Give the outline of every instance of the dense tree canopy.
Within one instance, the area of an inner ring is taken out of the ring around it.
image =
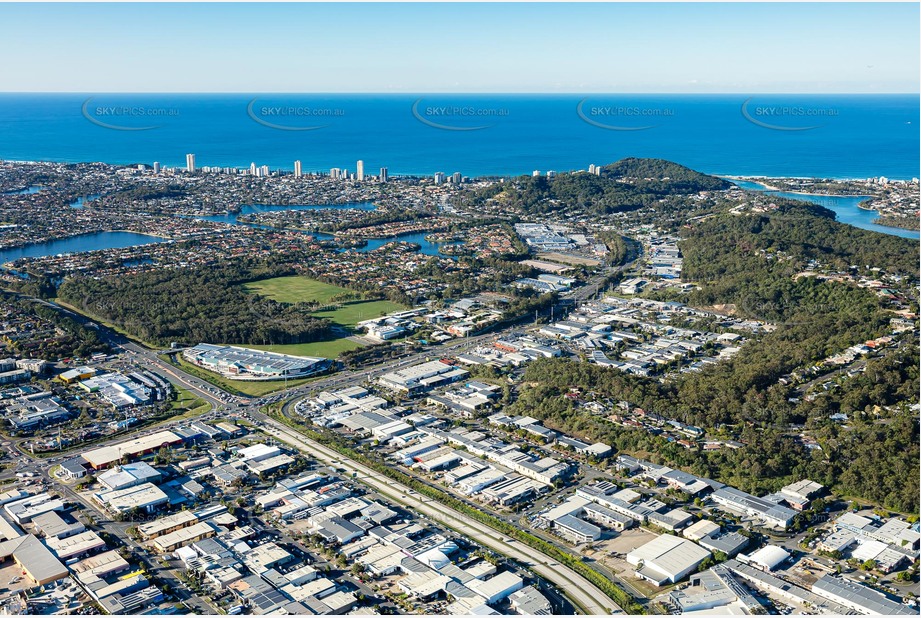
[[[593,441],[609,443],[619,451],[645,457],[662,464],[676,466],[757,494],[772,492],[793,481],[809,478],[828,486],[841,495],[858,497],[903,512],[918,512],[919,485],[916,467],[919,454],[917,421],[908,411],[900,408],[877,414],[857,413],[849,424],[843,426],[828,419],[827,410],[843,409],[833,402],[816,404],[813,412],[799,411],[811,415],[809,432],[816,438],[822,450],[807,448],[798,438],[800,431],[771,422],[742,422],[731,434],[745,445],[741,448],[706,451],[688,449],[641,429],[622,426],[602,416],[592,415],[565,396],[573,386],[579,388],[584,398],[610,402],[627,401],[668,418],[681,418],[681,390],[654,380],[572,360],[544,359],[531,363],[525,373],[524,386],[508,413],[530,415],[543,421],[546,426]],[[873,363],[859,384],[842,392],[857,392],[866,409],[901,401],[900,397],[919,388],[917,366],[907,371],[900,361],[917,357],[918,347],[907,348],[902,359]],[[766,407],[773,403],[786,405],[784,390],[764,399]],[[722,400],[738,408],[728,396]]]
[[[101,340],[97,331],[81,324],[61,311],[27,298],[20,298],[11,294],[0,293],[0,303],[10,307],[21,316],[32,316],[47,321],[61,333],[57,336],[21,337],[5,337],[3,342],[10,353],[29,358],[38,358],[50,360],[74,356],[84,357],[93,353],[107,350],[108,346]]]
[[[641,159],[631,158],[603,167],[601,175],[584,173],[559,174],[552,178],[545,176],[521,176],[504,183],[495,183],[474,192],[466,198],[469,205],[474,206],[491,199],[506,206],[511,210],[531,214],[547,213],[564,209],[576,209],[593,214],[606,214],[634,210],[654,204],[665,196],[696,193],[702,191],[726,189],[732,186],[727,181],[700,173],[680,165],[659,159]]]
[[[687,300],[692,306],[733,306],[738,315],[768,322],[773,328],[753,336],[734,357],[696,373],[688,373],[666,381],[629,374],[584,362],[556,359],[537,360],[529,365],[512,411],[541,418],[548,426],[589,439],[610,443],[618,449],[707,476],[755,493],[772,491],[789,482],[807,477],[833,488],[840,495],[858,497],[902,512],[918,512],[919,437],[916,413],[908,409],[919,391],[918,345],[911,335],[901,336],[885,356],[868,360],[864,371],[830,378],[831,385],[801,393],[792,381],[780,379],[854,345],[890,332],[891,308],[871,291],[843,281],[827,281],[801,274],[811,260],[818,262],[819,270],[897,275],[907,288],[917,277],[918,245],[910,240],[874,233],[834,222],[831,210],[795,202],[785,202],[772,214],[744,215],[716,214],[685,228],[681,247],[684,258],[683,277],[699,285]],[[612,405],[622,402],[706,429],[710,434],[735,438],[746,446],[709,452],[685,448],[644,430],[626,427],[591,413],[564,395],[576,387],[582,397]],[[800,437],[805,433],[816,440],[820,448],[809,447]],[[870,266],[880,266],[883,271],[867,271]]]
[[[176,341],[191,343],[207,342],[263,345],[301,343],[321,339],[328,335],[330,325],[328,321],[315,318],[293,306],[283,304],[261,296],[246,293],[238,284],[248,281],[294,273],[282,267],[264,270],[236,262],[214,266],[175,270],[161,270],[120,277],[67,279],[57,291],[63,300],[118,326],[146,341],[161,345]]]

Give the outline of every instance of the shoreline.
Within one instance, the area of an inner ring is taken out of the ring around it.
[[[825,176],[821,177],[817,176],[802,176],[792,175],[772,176],[756,174],[752,175],[728,174],[709,172],[701,172],[709,175],[731,180],[781,180],[785,179],[798,180],[826,180],[842,182],[854,182],[865,181],[869,178],[879,177],[877,176],[845,177]],[[879,174],[894,181],[909,182],[915,177],[901,177],[889,176],[885,174]]]
[[[882,217],[878,217],[873,220],[873,224],[883,227],[899,229],[908,231],[913,232],[921,232],[921,227],[913,227],[903,226],[889,225],[880,222],[885,219]]]
[[[816,197],[835,198],[867,198],[857,204],[857,207],[866,210],[877,212],[875,209],[867,208],[861,205],[868,201],[872,200],[874,196],[862,194],[858,195],[844,195],[815,193],[804,191],[794,191],[776,187],[751,179],[755,177],[734,177],[735,180],[750,182],[754,184],[758,184],[764,187],[766,191],[772,191],[795,195],[800,195]],[[799,178],[802,180],[813,180],[808,178]],[[793,178],[791,177],[783,177],[786,178]]]
[[[848,181],[866,180],[857,178],[852,179],[822,178],[806,176],[776,176],[729,174],[711,174],[714,176],[731,182],[736,181],[750,182],[761,186],[765,192],[775,192],[806,196],[836,199],[843,198],[864,198],[855,205],[862,211],[882,215],[879,211],[863,204],[872,200],[873,196],[863,194],[859,195],[837,195],[786,190],[772,185],[769,181],[786,179],[819,181],[823,180]],[[41,241],[6,247],[0,251],[10,251],[59,241],[63,241],[91,234],[114,232],[131,233],[158,239],[162,242],[174,241],[177,239],[162,234],[127,230],[97,230],[97,231],[58,237]],[[369,213],[380,208],[375,202],[355,201],[331,202],[324,204],[295,204],[285,205],[253,204],[248,206],[277,207],[281,210],[294,209],[348,209],[352,207],[370,204]],[[288,227],[284,226],[280,228],[308,234],[316,234],[331,235],[338,240],[342,236],[355,240],[380,240],[419,233],[429,234],[442,230],[422,230],[400,234],[351,237],[346,233],[321,230],[309,230],[295,226]],[[6,160],[6,162],[17,163],[52,164],[61,162],[51,161],[18,161]],[[239,210],[229,209],[225,214],[235,217],[246,216],[242,214],[243,206]],[[875,225],[893,230],[906,231],[912,229],[874,223]],[[184,215],[193,218],[206,220],[216,214],[212,213],[208,215]],[[481,176],[470,178],[475,181],[496,176]],[[258,226],[244,221],[236,221],[245,225]],[[120,164],[103,163],[118,168]],[[425,239],[432,244],[445,244],[432,242]],[[394,180],[399,175],[394,174]]]
[[[864,198],[856,204],[857,208],[865,212],[872,213],[876,215],[871,223],[876,226],[893,230],[916,232],[918,230],[913,228],[888,225],[878,222],[883,215],[879,210],[865,205],[873,200],[873,196],[867,195],[835,195],[805,192],[803,191],[791,191],[773,187],[761,181],[769,178],[763,177],[721,176],[721,178],[754,183],[764,187],[764,192],[775,192],[787,194],[825,198]],[[816,180],[809,178],[796,178],[799,180]],[[777,177],[774,179],[792,178],[794,177]],[[850,225],[854,224],[841,222]]]
[[[158,233],[154,232],[141,232],[133,230],[119,229],[112,230],[104,230],[98,233],[130,233],[144,236],[148,236],[161,239],[165,241],[169,241],[176,240],[175,238]]]
[[[421,234],[427,234],[433,230],[420,230],[418,231],[414,231],[404,232],[387,235],[352,236],[351,236],[340,233],[333,233],[332,235],[337,238],[352,239],[369,241],[374,240],[388,240],[391,242],[412,242],[410,241],[398,241],[399,237]],[[450,241],[439,242],[430,241],[423,237],[425,241],[435,245],[446,244]]]
[[[332,202],[313,204],[263,204],[259,203],[245,204],[240,204],[234,209],[229,209],[224,213],[217,213],[197,214],[192,216],[198,217],[219,216],[226,214],[230,214],[238,216],[246,216],[242,211],[247,207],[255,209],[263,208],[273,209],[316,210],[357,210],[367,212],[373,212],[381,208],[373,201],[348,201],[346,202]],[[255,210],[250,214],[259,214],[261,211]],[[370,208],[359,208],[366,205],[370,205]],[[268,210],[263,212],[272,212],[272,210]]]
[[[855,197],[873,198],[873,196],[864,194],[854,195],[849,194],[845,195],[816,193],[805,191],[797,191],[780,188],[769,185],[761,181],[770,180],[784,180],[788,179],[795,180],[827,180],[813,177],[794,177],[790,176],[778,177],[746,176],[717,176],[721,178],[749,182],[763,186],[768,190],[799,195],[806,195],[818,197],[848,198]],[[850,182],[860,181],[866,179],[832,179],[830,180]]]
[[[755,174],[722,173],[700,170],[696,170],[702,173],[720,178],[741,180],[750,179],[762,179],[766,180],[783,179],[813,180],[856,181],[865,180],[869,177],[884,176],[892,180],[908,182],[919,176],[905,176],[874,172],[861,177],[807,176],[790,175],[774,176]],[[89,161],[65,158],[55,159],[28,160],[6,159],[0,154],[0,164],[6,163],[19,164],[50,164],[83,165],[101,164],[119,167],[129,167],[139,162],[134,160],[127,163],[99,161]],[[504,173],[486,172],[467,175],[471,181],[478,181],[502,178],[514,178],[520,176],[530,176],[531,168],[517,173]],[[389,171],[389,177],[395,180],[402,178],[429,178],[435,172],[405,171]],[[328,173],[328,168],[317,168],[310,170],[306,169],[302,170],[305,175],[322,174]],[[280,166],[274,169],[293,175],[293,167]],[[240,169],[248,169],[248,164],[244,162],[238,165],[229,165],[225,167],[234,167]],[[179,161],[168,167],[183,167],[185,162]],[[574,168],[569,170],[557,170],[561,173],[578,171]],[[451,166],[446,164],[441,167]]]

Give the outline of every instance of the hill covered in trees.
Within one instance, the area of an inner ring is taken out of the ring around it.
[[[827,269],[847,271],[851,265],[880,265],[885,271],[905,277],[916,271],[919,258],[917,245],[909,240],[862,230],[835,222],[823,213],[816,215],[813,207],[794,206],[771,215],[724,215],[711,218],[685,231],[686,237],[680,244],[684,258],[683,278],[700,285],[687,299],[692,306],[733,305],[738,315],[774,323],[777,329],[763,335],[758,342],[743,347],[735,357],[684,381],[677,409],[687,415],[690,422],[707,426],[743,421],[783,423],[803,421],[785,402],[785,391],[777,385],[779,379],[799,367],[807,366],[851,346],[887,333],[892,311],[871,291],[852,284],[800,275],[809,260],[816,260]]]
[[[817,260],[824,268],[844,271],[853,266],[863,269],[867,266],[881,267],[885,272],[918,278],[919,244],[914,240],[866,230],[834,221],[834,212],[817,205],[791,200],[778,200],[778,209],[772,213],[735,215],[721,214],[684,227],[681,234],[685,239],[681,244],[686,277],[694,280],[711,281],[724,280],[727,273],[738,274],[751,265],[749,259],[757,254],[778,262],[786,262],[790,267],[804,269],[808,260]]]
[[[891,359],[871,359],[864,375],[855,379],[855,383],[814,401],[795,404],[786,399],[787,391],[761,392],[743,402],[735,402],[732,393],[719,396],[719,402],[732,408],[735,424],[723,427],[705,425],[712,435],[731,436],[745,445],[741,448],[712,451],[691,450],[641,429],[626,427],[582,409],[568,394],[577,386],[585,399],[610,403],[625,401],[673,419],[694,420],[699,406],[684,399],[689,389],[715,387],[709,380],[697,382],[693,374],[680,383],[662,383],[655,379],[627,374],[592,364],[565,359],[540,359],[529,364],[522,381],[526,385],[507,413],[533,416],[549,427],[591,441],[602,441],[616,449],[720,481],[759,495],[772,492],[789,483],[806,478],[822,483],[839,495],[861,498],[901,512],[919,512],[919,480],[916,469],[919,456],[919,434],[916,419],[906,408],[886,413],[875,408],[903,402],[918,390],[917,346],[908,346]],[[797,439],[800,432],[769,417],[772,412],[805,416],[806,429],[823,448],[812,451]],[[745,419],[746,411],[754,406],[769,413],[759,421]],[[828,419],[830,414],[839,411],[848,413],[851,421],[843,426]]]
[[[628,183],[644,192],[660,195],[685,194],[728,189],[733,186],[729,181],[713,176],[707,175],[676,163],[662,159],[629,157],[602,167],[601,177]]]
[[[598,215],[634,210],[651,205],[668,196],[693,194],[703,191],[723,190],[731,187],[731,183],[716,177],[706,175],[675,163],[659,159],[628,158],[603,167],[600,176],[586,172],[561,173],[551,178],[544,176],[520,176],[476,190],[463,198],[468,207],[482,206],[488,202],[525,214],[538,214],[573,208]]]
[[[835,387],[815,397],[802,397],[782,378],[852,346],[891,332],[892,306],[872,291],[852,283],[802,275],[811,260],[817,271],[896,276],[903,291],[917,283],[918,245],[910,240],[863,230],[835,222],[831,210],[794,201],[779,203],[776,211],[763,214],[716,214],[682,227],[683,278],[699,285],[685,300],[692,306],[733,305],[737,314],[771,323],[774,327],[754,337],[734,356],[700,372],[684,374],[664,382],[590,364],[556,359],[536,361],[528,367],[514,412],[539,417],[552,427],[589,439],[607,442],[624,451],[685,468],[753,492],[770,492],[795,479],[810,478],[833,488],[838,494],[862,498],[902,512],[918,512],[918,477],[919,437],[916,413],[908,409],[919,391],[918,341],[906,333],[886,356],[869,360],[863,373],[841,377]],[[589,413],[564,395],[572,388],[609,403],[622,401],[706,429],[713,435],[736,438],[746,447],[709,452],[689,450],[640,430],[630,429]],[[804,432],[817,440],[822,449],[808,449],[798,437]],[[845,426],[831,417],[839,412],[849,417]]]

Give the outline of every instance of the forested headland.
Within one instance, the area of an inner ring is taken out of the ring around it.
[[[601,174],[579,173],[559,174],[551,178],[544,175],[515,177],[504,183],[495,183],[472,192],[464,198],[465,205],[474,209],[491,201],[509,211],[527,214],[542,214],[568,209],[579,210],[589,214],[601,215],[634,210],[651,205],[668,196],[726,189],[732,185],[725,180],[700,173],[675,163],[659,159],[627,158],[601,168]]]

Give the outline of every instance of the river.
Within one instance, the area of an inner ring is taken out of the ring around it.
[[[164,242],[168,239],[133,232],[119,231],[105,231],[85,234],[27,245],[20,247],[0,250],[0,264],[5,264],[20,258],[34,258],[85,252],[97,250],[125,248],[148,244]]]
[[[902,237],[917,239],[921,238],[919,231],[909,230],[876,224],[874,220],[880,215],[875,211],[861,208],[857,205],[870,196],[834,196],[769,190],[766,185],[756,182],[727,179],[743,189],[752,190],[791,199],[806,201],[820,205],[836,213],[836,220],[859,228]]]

